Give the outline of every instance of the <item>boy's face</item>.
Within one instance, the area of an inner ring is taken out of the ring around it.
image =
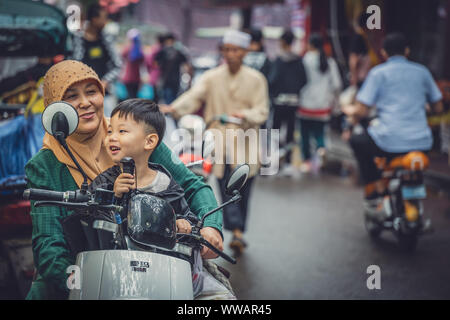
[[[111,118],[106,139],[105,140],[105,144],[112,159],[115,163],[119,163],[122,158],[126,157],[130,157],[136,160],[146,155],[155,148],[158,142],[158,135],[154,133],[147,134],[145,124],[141,122],[136,122],[130,114],[126,117],[119,117],[119,113],[117,113]]]

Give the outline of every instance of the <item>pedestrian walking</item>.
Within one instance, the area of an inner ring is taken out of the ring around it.
[[[140,73],[140,68],[144,61],[144,56],[141,44],[140,37],[140,31],[134,28],[127,31],[127,38],[129,42],[127,46],[123,49],[122,53],[122,57],[125,64],[121,81],[126,85],[128,95],[128,99],[137,97],[138,92],[140,85],[141,80]]]
[[[301,168],[302,172],[309,172],[312,168],[312,161],[311,142],[315,142],[315,150],[322,159],[325,155],[325,126],[329,120],[333,105],[342,86],[342,83],[338,67],[334,59],[326,56],[323,47],[323,40],[321,36],[313,33],[310,37],[306,53],[303,58],[304,65],[307,77],[307,82],[301,91],[300,96],[300,106],[298,109],[301,137],[301,148],[303,160]]]
[[[145,57],[145,63],[149,77],[149,84],[153,87],[154,95],[154,101],[158,104],[160,93],[160,78],[161,70],[156,61],[156,57],[158,53],[162,50],[165,38],[164,34],[159,34],[157,37],[157,42],[152,46],[150,51]]]
[[[286,138],[283,146],[286,150],[285,162],[282,170],[282,174],[293,175],[295,170],[291,163],[292,145],[294,142],[294,136],[296,113],[299,102],[299,95],[301,90],[306,83],[306,76],[305,69],[303,65],[302,58],[292,52],[292,45],[295,37],[291,30],[285,30],[279,40],[280,49],[280,54],[273,63],[269,77],[269,88],[273,103],[274,115],[272,129],[280,130],[282,125],[286,125],[287,129]]]
[[[214,123],[211,127],[219,130],[222,134],[223,158],[218,160],[216,151],[216,162],[213,171],[219,182],[223,203],[231,198],[225,194],[225,183],[230,174],[232,169],[243,162],[250,164],[249,178],[245,187],[241,190],[242,200],[238,203],[228,206],[224,208],[224,228],[233,232],[233,238],[230,245],[237,255],[241,254],[247,245],[243,238],[248,214],[248,206],[253,183],[259,169],[259,153],[253,147],[258,145],[257,141],[251,143],[240,144],[232,143],[227,145],[226,130],[230,130],[235,135],[238,129],[251,130],[256,130],[266,121],[269,110],[268,85],[266,80],[262,73],[242,64],[250,42],[250,36],[246,33],[234,30],[228,30],[223,37],[222,53],[226,63],[203,73],[193,87],[178,98],[169,106],[162,107],[163,112],[172,112],[177,117],[196,112],[204,103],[204,119],[208,122],[215,116],[225,114],[240,118],[244,122],[240,125]],[[250,159],[257,159],[256,163]]]
[[[104,8],[97,4],[93,4],[87,8],[87,25],[85,29],[78,33],[74,34],[73,41],[74,51],[70,59],[81,61],[89,66],[96,72],[105,88],[108,89],[108,86],[119,77],[122,64],[120,57],[115,48],[113,37],[102,32],[108,20],[108,12]]]
[[[244,58],[243,62],[245,65],[255,69],[261,72],[267,79],[271,68],[271,62],[265,51],[263,40],[263,33],[258,29],[252,29],[248,32],[251,37],[251,41],[248,50],[248,52]]]
[[[188,62],[185,54],[174,46],[176,39],[174,34],[170,33],[165,36],[163,48],[156,55],[155,59],[161,71],[161,81],[163,97],[165,103],[168,104],[172,103],[176,98],[180,89],[181,67]]]

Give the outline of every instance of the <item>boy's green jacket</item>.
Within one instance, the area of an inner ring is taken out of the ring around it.
[[[31,201],[31,214],[33,227],[32,234],[32,244],[34,263],[38,274],[28,294],[26,299],[67,299],[69,291],[66,283],[68,276],[66,268],[75,263],[75,257],[71,255],[63,235],[62,227],[60,222],[72,212],[60,207],[34,207],[34,201]],[[217,202],[210,186],[205,183],[188,169],[180,162],[173,162],[172,157],[177,161],[176,157],[165,144],[161,143],[150,158],[151,162],[162,164],[167,169],[178,184],[182,186],[185,191],[185,197],[192,212],[201,217],[207,212],[217,207]],[[51,150],[47,149],[42,149],[26,164],[25,169],[29,188],[39,188],[60,191],[75,190],[79,189],[65,164],[59,162]],[[218,211],[206,218],[204,226],[214,227],[220,231],[222,230],[222,212]]]

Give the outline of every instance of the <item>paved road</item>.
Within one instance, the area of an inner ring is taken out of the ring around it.
[[[323,174],[322,176],[310,176],[295,180],[284,178],[256,178],[246,236],[249,243],[248,249],[235,266],[221,259],[215,260],[232,272],[231,282],[239,299],[450,299],[450,201],[445,196],[431,195],[425,204],[426,215],[433,220],[435,232],[420,239],[416,252],[412,254],[404,254],[397,249],[393,235],[383,232],[381,241],[375,242],[368,237],[363,224],[361,197],[363,191],[348,179]],[[367,268],[371,265],[378,265],[381,270],[381,290],[367,290]],[[230,232],[225,232],[226,251],[231,253],[227,246],[231,237]]]

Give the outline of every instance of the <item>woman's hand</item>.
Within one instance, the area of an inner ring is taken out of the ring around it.
[[[218,249],[218,250],[223,251],[223,241],[219,231],[216,229],[212,227],[205,227],[200,230],[200,232],[204,239],[211,243],[212,245]],[[217,257],[218,255],[213,251],[207,247],[203,246],[202,248],[201,255],[204,259],[212,259]]]
[[[116,198],[122,198],[122,197],[124,193],[128,193],[130,190],[135,189],[135,183],[134,176],[130,174],[126,173],[121,173],[117,178],[114,184],[114,193]]]
[[[245,119],[245,115],[243,113],[237,112],[235,112],[230,115],[233,117],[235,117],[241,119]]]
[[[177,233],[183,233],[190,234],[192,230],[191,224],[185,219],[177,219],[176,221]]]

